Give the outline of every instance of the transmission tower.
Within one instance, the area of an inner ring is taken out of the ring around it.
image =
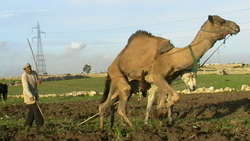
[[[43,48],[42,43],[41,34],[45,34],[46,33],[40,30],[40,26],[38,22],[37,21],[37,26],[32,28],[32,32],[34,28],[35,29],[37,33],[36,32],[36,36],[35,36],[31,39],[36,39],[37,43],[37,50],[36,59],[37,69],[37,73],[41,75],[43,74],[47,74],[46,68],[45,59],[43,52]]]

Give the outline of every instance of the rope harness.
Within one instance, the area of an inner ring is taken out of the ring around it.
[[[193,58],[193,66],[190,71],[195,73],[195,75],[198,70],[200,66],[199,64],[200,60],[201,59],[197,59],[196,56],[195,56],[193,51],[190,45],[188,47],[190,51],[191,55]]]
[[[204,66],[207,61],[219,50],[222,46],[225,46],[226,42],[226,40],[231,36],[226,36],[228,37],[224,38],[223,42],[211,53],[208,57],[200,66],[200,67]]]
[[[204,62],[200,65],[200,59],[197,59],[196,56],[195,56],[193,51],[190,45],[188,47],[192,56],[194,61],[193,66],[190,70],[186,71],[189,72],[194,72],[194,73],[197,78],[197,72],[200,67],[204,66],[209,59],[223,46],[225,45],[226,41],[230,36],[226,36],[228,37],[225,37],[222,43],[210,54]],[[175,83],[175,85],[178,85],[184,82],[177,82],[179,83]]]
[[[196,74],[199,68],[205,65],[208,60],[223,46],[225,46],[226,42],[226,40],[231,36],[226,36],[228,37],[225,37],[222,43],[208,56],[206,60],[205,58],[205,60],[200,66],[200,59],[197,59],[196,56],[195,56],[193,51],[190,45],[188,47],[190,51],[191,55],[193,58],[193,66],[190,71],[195,73]]]

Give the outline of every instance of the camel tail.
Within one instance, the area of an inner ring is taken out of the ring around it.
[[[110,76],[108,74],[106,78],[104,92],[102,98],[100,102],[101,103],[105,102],[108,96],[110,88],[111,80]]]

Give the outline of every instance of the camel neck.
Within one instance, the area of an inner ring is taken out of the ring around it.
[[[201,31],[199,32],[198,33],[195,38],[188,47],[190,47],[193,52],[192,54],[194,55],[196,59],[200,59],[210,48],[212,48],[216,41],[214,38],[207,36],[203,35],[207,33],[202,33]]]

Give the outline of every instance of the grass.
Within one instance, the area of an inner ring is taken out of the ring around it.
[[[207,87],[214,86],[216,88],[222,88],[229,87],[233,88],[240,89],[242,84],[250,84],[250,75],[232,74],[234,75],[199,75],[197,79],[197,80],[198,87],[203,87],[203,86]]]
[[[207,87],[207,88],[212,86],[217,89],[219,88],[223,88],[228,87],[233,88],[240,89],[243,84],[247,84],[250,85],[250,75],[241,74],[223,75],[210,74],[206,75],[198,75],[197,78],[197,88],[202,87]],[[173,84],[174,88],[178,90],[182,89],[186,89],[185,88],[183,81],[179,79],[179,80],[173,82]]]
[[[39,92],[40,94],[59,93],[66,93],[74,91],[85,91],[94,90],[98,92],[102,92],[104,87],[105,79],[104,77],[97,77],[99,78],[89,77],[91,78],[75,79],[69,80],[51,81],[43,82],[39,87]],[[216,88],[222,88],[229,87],[233,88],[240,89],[242,84],[250,84],[250,75],[240,75],[242,74],[236,75],[216,75],[210,74],[212,75],[198,75],[197,80],[197,87],[208,87],[213,86]],[[22,93],[22,87],[20,86],[10,86],[9,89],[9,94],[12,95],[18,95]],[[179,79],[173,82],[174,89],[178,90],[185,89],[184,83]]]
[[[14,80],[10,80],[4,79],[0,79],[0,83],[10,83],[21,82],[21,80],[16,80],[18,79]]]
[[[222,132],[228,136],[232,136],[233,138],[234,129],[240,129],[242,130],[250,128],[250,120],[246,117],[225,117],[221,118],[206,119],[186,118],[176,118],[176,128],[181,127],[190,126],[190,129],[192,129],[192,125],[197,125],[202,129],[200,129],[202,133],[206,133],[208,134],[212,132]],[[98,131],[99,122],[98,120],[94,120],[83,126],[76,126],[80,121],[73,120],[71,117],[60,117],[48,116],[45,123],[46,128],[42,131],[43,137],[47,136],[51,136],[59,134],[65,134],[69,131],[74,132],[85,134],[89,132],[89,133],[93,133],[94,131]],[[120,123],[118,117],[116,121],[113,129],[107,129],[109,134],[110,135],[114,135],[113,137],[117,140],[121,140],[125,137],[129,137],[130,134],[139,133],[150,130],[150,132],[155,133],[157,132],[157,128],[161,127],[160,132],[164,130],[161,123],[157,120],[151,120],[145,131],[144,127],[143,120],[138,114],[131,119],[135,127],[131,129],[125,127]],[[28,134],[24,132],[24,126],[23,128],[24,118],[18,119],[15,117],[9,117],[11,118],[6,118],[2,120],[0,118],[0,128],[9,128],[11,130],[17,130],[25,135]],[[50,103],[63,102],[61,103],[68,102],[77,101],[92,100],[100,98],[100,96],[96,96],[92,97],[82,96],[73,97],[61,97],[41,98],[41,103]],[[22,103],[23,105],[22,99],[10,98],[4,106],[11,104],[18,104]],[[2,137],[7,137],[7,133],[2,132],[0,135],[0,141]],[[163,126],[167,122],[167,118],[163,120]],[[105,122],[105,127],[109,127],[109,122]],[[0,103],[0,111],[3,104]],[[0,129],[1,132],[5,130]],[[241,134],[237,132],[237,135]]]
[[[245,122],[247,127],[250,128],[250,119],[246,119]]]
[[[85,91],[94,90],[99,92],[103,90],[103,89],[105,78],[101,77],[99,78],[91,78],[75,79],[69,80],[51,81],[44,82],[38,87],[40,95],[41,94],[58,93],[66,93],[74,91]],[[10,86],[9,89],[9,94],[12,95],[17,95],[22,93],[22,86]]]
[[[24,120],[25,119],[17,119],[19,120],[15,119],[7,118],[9,119],[0,119],[0,125],[7,125],[8,127],[12,127],[23,126]]]

